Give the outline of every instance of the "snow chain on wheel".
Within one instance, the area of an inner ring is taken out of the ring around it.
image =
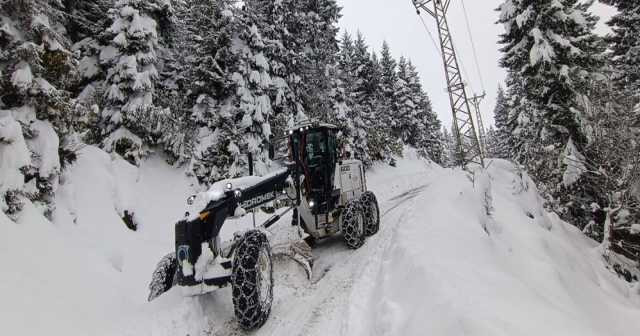
[[[177,280],[177,264],[175,251],[164,257],[157,265],[155,270],[152,276],[152,280],[149,287],[150,291],[148,302],[153,300],[173,287]]]
[[[358,249],[364,244],[365,238],[365,223],[364,210],[361,201],[357,199],[354,199],[346,203],[343,213],[341,214],[342,226],[342,233],[348,247],[354,249]]]
[[[238,240],[232,268],[232,292],[235,315],[242,328],[246,330],[251,330],[262,326],[270,314],[273,298],[273,267],[271,250],[266,235],[259,230],[249,230]]]
[[[361,201],[364,208],[364,213],[366,226],[366,236],[371,236],[375,234],[379,231],[380,223],[380,216],[378,203],[376,197],[374,193],[370,191],[366,191],[361,197]]]

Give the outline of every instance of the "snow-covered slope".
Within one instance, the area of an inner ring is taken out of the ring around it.
[[[53,223],[42,216],[29,203],[17,224],[10,221],[4,214],[0,213],[0,263],[3,267],[0,278],[0,335],[90,335],[100,332],[115,319],[146,303],[148,282],[157,262],[173,244],[173,222],[182,216],[187,207],[185,200],[191,192],[190,183],[182,172],[167,166],[160,157],[152,157],[137,168],[120,159],[112,159],[107,153],[89,145],[81,151],[78,163],[62,176]],[[134,212],[134,218],[138,224],[138,232],[128,230],[119,215],[126,209]]]
[[[604,267],[596,244],[583,236],[576,228],[543,211],[530,178],[514,173],[509,162],[494,160],[487,172],[470,175],[460,170],[443,169],[418,158],[409,150],[395,168],[377,164],[367,173],[367,182],[381,202],[381,230],[356,252],[346,248],[338,235],[319,244],[314,250],[315,262],[313,280],[308,282],[301,267],[285,259],[277,259],[273,310],[268,322],[254,335],[636,335],[640,327],[640,287],[627,285]],[[54,225],[29,208],[17,225],[0,214],[0,259],[5,271],[0,279],[0,326],[6,335],[243,335],[233,319],[230,290],[226,289],[198,297],[184,297],[177,287],[150,303],[146,302],[148,282],[157,261],[173,247],[173,222],[185,213],[185,199],[193,190],[183,173],[167,166],[156,156],[137,168],[88,146],[72,171],[66,173]],[[133,211],[140,227],[137,232],[128,231],[118,214],[125,209]],[[272,241],[293,235],[287,218],[272,228]],[[253,226],[250,218],[226,223],[225,234]]]

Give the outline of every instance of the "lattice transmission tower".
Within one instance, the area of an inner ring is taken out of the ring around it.
[[[462,77],[459,64],[446,15],[450,4],[450,0],[412,0],[418,14],[423,10],[435,18],[437,25],[441,51],[441,55],[443,60],[447,83],[447,89],[449,96],[452,109],[454,124],[457,130],[456,136],[458,149],[460,156],[462,168],[466,170],[469,163],[479,164],[484,168],[483,155],[473,121],[468,97],[465,88],[465,84]]]
[[[473,106],[476,113],[476,118],[478,125],[478,134],[483,157],[487,154],[486,141],[486,134],[481,114],[480,108],[480,104],[482,100],[486,97],[486,92],[481,95],[474,95],[474,97],[470,98],[470,102]]]

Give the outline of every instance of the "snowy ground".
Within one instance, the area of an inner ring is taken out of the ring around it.
[[[252,335],[636,335],[640,329],[640,287],[627,285],[603,266],[597,245],[583,236],[578,230],[543,211],[528,178],[515,175],[507,162],[493,161],[486,174],[469,175],[459,170],[446,170],[408,154],[396,167],[375,166],[367,175],[369,187],[377,194],[381,205],[381,230],[357,251],[348,250],[338,236],[325,240],[314,249],[315,265],[311,283],[298,265],[283,258],[276,261],[273,311],[267,323]],[[188,179],[165,165],[156,156],[137,169],[92,147],[86,147],[78,164],[66,175],[63,187],[64,206],[60,206],[53,224],[28,209],[17,226],[0,214],[0,261],[6,270],[0,278],[0,326],[6,335],[244,335],[233,319],[230,290],[226,289],[198,297],[184,297],[177,287],[149,304],[146,300],[148,283],[156,262],[173,247],[173,222],[187,210],[185,199],[192,191]],[[133,210],[139,223],[138,233],[127,230],[116,211]],[[273,227],[274,237],[293,236],[288,218]],[[251,218],[226,223],[225,235],[251,226]]]

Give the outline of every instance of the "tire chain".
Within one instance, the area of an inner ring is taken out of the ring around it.
[[[148,297],[148,301],[151,301],[158,297],[170,289],[171,289],[175,281],[177,275],[176,254],[177,253],[173,252],[168,254],[158,263],[152,276],[152,280],[149,286],[150,293]]]
[[[259,256],[262,249],[267,249],[268,256],[271,256],[271,250],[265,234],[258,230],[251,230],[246,232],[237,244],[235,256],[232,269],[232,292],[235,315],[242,328],[246,330],[251,330],[259,327],[265,323],[271,311],[271,305],[273,298],[273,269],[271,266],[269,275],[260,274],[258,263]],[[269,289],[267,302],[260,302],[260,288],[259,277],[270,276],[272,286]]]
[[[364,244],[364,234],[361,236],[358,235],[356,226],[357,226],[356,220],[358,212],[362,213],[363,209],[362,203],[357,199],[355,199],[350,201],[345,205],[345,209],[342,215],[342,233],[345,240],[348,246],[353,249],[356,249],[360,247]]]
[[[366,233],[366,236],[371,236],[377,233],[379,229],[380,217],[379,210],[379,206],[377,202],[377,199],[374,193],[370,191],[366,191],[361,197],[361,201],[364,208],[364,215],[366,223],[365,229]],[[373,204],[377,205],[376,206],[377,216],[377,223],[373,223]]]

